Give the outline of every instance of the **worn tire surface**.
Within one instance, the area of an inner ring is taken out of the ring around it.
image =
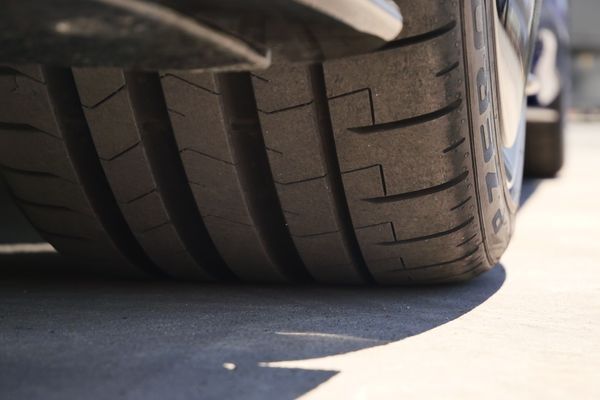
[[[63,69],[40,66],[3,66],[0,71],[0,161],[4,176],[28,218],[60,252],[82,258],[82,268],[95,265],[125,273],[139,271],[200,280],[241,279],[245,281],[409,284],[467,280],[494,266],[509,242],[516,206],[509,200],[498,151],[497,110],[493,51],[491,47],[490,4],[482,0],[399,1],[404,15],[410,15],[400,38],[374,53],[312,65],[277,63],[269,70],[250,73],[136,72],[107,69]]]

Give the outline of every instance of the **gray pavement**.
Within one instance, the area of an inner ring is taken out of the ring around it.
[[[80,266],[68,264],[51,251],[14,211],[4,195],[0,198],[0,399],[135,398],[146,399],[275,398],[443,398],[553,398],[600,399],[600,192],[598,188],[600,165],[600,124],[571,124],[569,134],[568,166],[557,180],[527,181],[514,242],[498,267],[468,284],[425,288],[356,288],[198,285],[157,282],[126,282],[82,275]]]

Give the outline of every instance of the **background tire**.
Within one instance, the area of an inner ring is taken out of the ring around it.
[[[557,120],[548,122],[527,122],[527,129],[525,152],[525,175],[534,178],[550,178],[555,176],[560,170],[564,163],[564,145],[565,113],[563,103],[563,97],[561,94],[547,109],[556,112]]]
[[[166,71],[155,73],[127,72],[111,69],[56,69],[44,67],[5,66],[0,77],[0,159],[7,182],[30,220],[59,251],[87,260],[82,265],[107,265],[117,269],[138,267],[176,277],[208,280],[236,278],[251,281],[303,281],[398,284],[462,281],[473,277],[494,266],[509,243],[516,208],[505,185],[495,115],[498,109],[494,76],[495,56],[490,35],[492,5],[480,0],[398,1],[408,17],[401,37],[375,53],[308,66],[279,64],[264,72],[208,74]]]

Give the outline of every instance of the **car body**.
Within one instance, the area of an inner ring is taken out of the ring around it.
[[[560,170],[564,161],[564,133],[567,108],[571,101],[570,96],[571,83],[570,62],[569,15],[568,4],[567,0],[545,0],[540,15],[540,21],[535,42],[528,89],[527,133],[526,146],[525,171],[528,175],[536,177],[551,177],[556,175]]]
[[[528,101],[529,105],[536,107],[547,107],[556,100],[561,91],[568,92],[570,85],[570,48],[568,0],[543,0],[538,31],[536,38],[531,68],[532,74],[538,87],[535,94],[529,96]]]

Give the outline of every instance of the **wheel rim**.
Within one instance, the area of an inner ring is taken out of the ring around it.
[[[522,184],[524,164],[525,152],[526,124],[526,106],[524,104],[519,125],[517,129],[516,136],[510,145],[504,139],[505,135],[501,135],[501,144],[502,158],[504,173],[504,178],[511,197],[515,204],[519,204],[520,193]]]
[[[498,134],[502,161],[500,166],[505,185],[513,204],[511,208],[518,207],[523,176],[525,149],[526,117],[527,101],[525,91],[527,76],[529,69],[532,28],[539,13],[539,3],[532,1],[518,1],[514,3],[509,3],[498,0],[493,0],[495,50],[497,82],[500,136]]]

